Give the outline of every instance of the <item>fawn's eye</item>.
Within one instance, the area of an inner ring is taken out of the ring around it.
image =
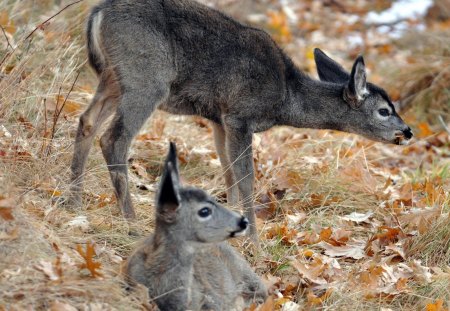
[[[389,110],[385,108],[381,108],[383,109],[379,109],[378,112],[380,115],[384,117],[389,116]]]
[[[212,214],[212,212],[211,208],[207,207],[205,207],[203,208],[198,211],[198,215],[203,218],[205,218]]]

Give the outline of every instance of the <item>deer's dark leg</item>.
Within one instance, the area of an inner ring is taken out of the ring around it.
[[[256,227],[256,219],[253,207],[253,190],[254,176],[252,150],[252,133],[244,120],[230,117],[225,117],[224,122],[226,137],[226,146],[233,171],[238,187],[240,193],[240,197],[243,207],[245,216],[249,219],[249,234],[256,243],[258,239]]]
[[[131,200],[128,184],[127,161],[128,151],[132,140],[159,103],[168,97],[168,86],[162,83],[153,83],[145,89],[133,90],[128,91],[122,95],[122,101],[110,126],[101,138],[101,145],[104,157],[107,163],[112,183],[114,187],[118,203],[118,207],[122,210],[124,217],[128,219],[135,219],[135,214]]]
[[[224,174],[227,191],[227,200],[229,204],[233,206],[237,205],[239,197],[238,186],[237,188],[236,180],[233,173],[232,164],[229,159],[228,155],[226,151],[226,136],[225,131],[222,125],[216,123],[212,123],[214,132],[214,137],[217,154],[218,154]]]
[[[75,206],[81,206],[81,198],[82,186],[86,161],[94,139],[99,129],[106,119],[111,116],[117,107],[118,101],[118,96],[114,88],[116,87],[108,79],[102,77],[94,97],[91,103],[84,113],[81,115],[77,131],[74,147],[74,151],[71,166],[71,191],[69,200],[69,204]]]

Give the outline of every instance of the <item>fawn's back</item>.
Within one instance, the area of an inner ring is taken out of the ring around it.
[[[126,274],[131,281],[141,283],[148,287],[150,297],[155,300],[161,310],[230,310],[237,307],[239,303],[253,300],[264,301],[267,295],[265,287],[242,256],[224,241],[245,232],[248,222],[246,218],[221,206],[200,189],[180,186],[176,162],[175,146],[171,145],[156,202],[156,221],[155,232],[142,243],[130,257],[126,266]]]

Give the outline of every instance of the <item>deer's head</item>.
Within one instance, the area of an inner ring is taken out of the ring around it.
[[[220,242],[232,237],[244,234],[248,225],[248,220],[244,217],[233,211],[229,210],[217,203],[214,199],[201,189],[190,187],[182,187],[179,180],[175,144],[171,142],[169,152],[166,159],[165,166],[159,189],[157,196],[157,210],[156,219],[157,225],[155,230],[162,230],[165,234],[169,234],[183,242],[195,244],[198,243],[211,243]]]
[[[315,49],[314,54],[320,80],[342,85],[342,99],[350,108],[348,122],[345,126],[344,130],[359,134],[373,140],[397,144],[407,144],[413,135],[411,130],[400,117],[397,113],[386,91],[379,87],[366,81],[366,71],[363,57],[359,56],[355,61],[350,73],[344,70],[342,66],[330,58],[323,52],[319,49]]]

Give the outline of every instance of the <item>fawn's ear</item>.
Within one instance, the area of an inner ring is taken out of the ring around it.
[[[315,48],[314,51],[314,56],[316,64],[317,71],[320,79],[322,81],[337,83],[343,84],[349,82],[350,76],[347,71],[345,71],[343,67],[339,64],[326,55],[321,49]]]
[[[169,153],[166,158],[163,175],[161,179],[160,186],[157,196],[157,218],[167,223],[173,223],[176,219],[181,201],[179,191],[180,185],[177,164],[176,148],[174,143],[170,143]]]
[[[364,100],[365,96],[368,92],[367,90],[366,75],[366,71],[363,56],[358,56],[353,65],[348,84],[345,89],[344,94],[344,98],[351,107],[355,109],[359,108]]]

